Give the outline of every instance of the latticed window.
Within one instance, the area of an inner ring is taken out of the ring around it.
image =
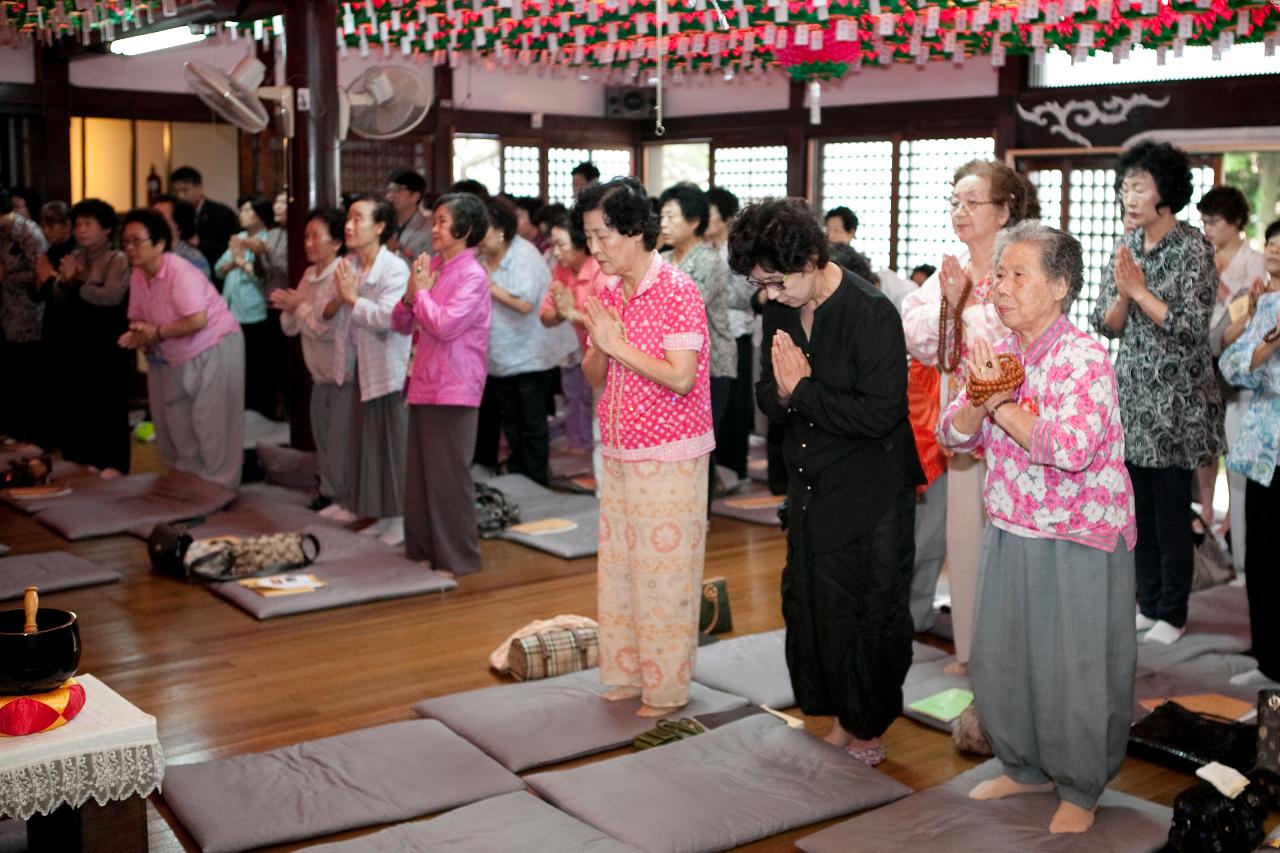
[[[955,169],[972,159],[993,159],[995,145],[993,136],[959,138],[909,140],[901,143],[899,183],[900,203],[897,236],[897,267],[906,272],[920,264],[940,265],[943,253],[956,252],[959,245],[952,229],[948,201]]]
[[[1195,203],[1209,190],[1215,185],[1215,172],[1211,166],[1194,166],[1192,170],[1192,179],[1193,189],[1190,203],[1181,211],[1177,214],[1177,218],[1188,223],[1198,229],[1203,229],[1203,223]]]
[[[590,161],[599,169],[602,182],[618,176],[628,176],[633,174],[631,149],[600,148],[596,149],[554,147],[547,150],[548,200],[571,206],[574,202],[571,171],[581,162]]]
[[[854,246],[870,259],[873,270],[890,266],[891,230],[891,208],[893,192],[893,142],[887,141],[826,143],[822,146],[820,190],[822,211],[841,206],[849,207],[860,219]]]
[[[1080,241],[1083,255],[1084,285],[1080,294],[1070,308],[1070,318],[1077,327],[1092,333],[1089,316],[1097,301],[1102,278],[1118,239],[1123,234],[1122,213],[1114,188],[1115,171],[1111,169],[1085,169],[1071,170],[1068,197],[1068,220],[1066,229]],[[1114,354],[1118,344],[1098,336]]]
[[[1058,168],[1029,171],[1028,178],[1037,191],[1038,202],[1040,206],[1040,222],[1059,229],[1063,226],[1061,220],[1063,188],[1063,172]]]
[[[539,197],[541,192],[540,159],[540,148],[536,146],[503,145],[503,192],[512,196]]]
[[[736,147],[717,147],[714,151],[714,184],[733,192],[743,204],[769,197],[785,197],[787,193],[787,147],[783,145]]]

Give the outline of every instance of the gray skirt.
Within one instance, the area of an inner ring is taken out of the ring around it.
[[[350,427],[351,451],[348,475],[350,479],[348,508],[360,517],[383,518],[403,515],[403,504],[407,426],[407,410],[401,394],[394,392],[362,403],[358,394],[353,394],[352,414]]]

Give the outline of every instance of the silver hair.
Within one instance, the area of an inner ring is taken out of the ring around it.
[[[1061,303],[1062,311],[1066,312],[1083,287],[1083,263],[1081,246],[1078,240],[1068,233],[1044,224],[1037,220],[1024,220],[999,232],[996,238],[993,265],[998,265],[1005,249],[1016,244],[1033,243],[1040,249],[1040,264],[1049,280],[1064,279],[1068,286],[1068,291]]]

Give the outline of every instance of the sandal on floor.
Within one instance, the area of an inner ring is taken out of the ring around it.
[[[850,756],[870,767],[876,766],[883,762],[886,758],[886,751],[883,745],[865,748],[856,748],[850,747],[846,749]]]

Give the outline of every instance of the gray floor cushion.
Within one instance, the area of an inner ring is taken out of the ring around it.
[[[411,819],[524,788],[524,783],[439,723],[412,719],[271,751],[188,765],[169,765],[163,785],[163,798],[205,853],[225,853],[313,838],[355,828]]]
[[[772,496],[767,489],[745,489],[736,494],[714,500],[711,505],[711,514],[767,526],[780,527],[780,521],[777,514],[778,505],[786,496]]]
[[[413,710],[421,716],[439,720],[515,772],[612,749],[630,743],[635,736],[653,727],[655,720],[635,716],[641,700],[606,701],[600,697],[604,691],[598,670],[593,669],[563,676],[441,696],[418,703]],[[680,717],[730,710],[748,704],[746,699],[693,684],[690,692],[691,702],[678,712]]]
[[[903,686],[903,715],[927,726],[946,732],[952,731],[952,724],[910,709],[911,704],[951,688],[957,688],[972,691],[971,681],[967,675],[948,675],[942,670],[956,659],[951,655],[936,656],[932,653],[940,651],[929,647],[930,651],[915,659],[909,670]]]
[[[0,819],[0,853],[25,853],[28,849],[25,822],[8,819]]]
[[[1227,634],[1246,643],[1250,642],[1249,627],[1249,615],[1246,592],[1243,584],[1234,583],[1213,587],[1190,595],[1188,603],[1188,617],[1187,626],[1188,634]]]
[[[322,546],[317,562],[297,572],[313,574],[329,585],[314,592],[279,596],[264,596],[235,582],[212,584],[210,590],[261,620],[299,613],[450,590],[458,586],[455,581],[415,563],[373,537],[367,537],[340,527],[322,521],[294,529],[314,534]]]
[[[517,792],[504,795],[459,808],[430,820],[412,822],[356,839],[304,848],[311,853],[416,853],[438,850],[453,853],[595,853],[639,853],[638,849],[620,842],[568,815],[527,792]]]
[[[1103,794],[1094,827],[1083,835],[1049,835],[1048,826],[1059,801],[1054,792],[979,802],[967,798],[968,791],[980,781],[1000,775],[1000,764],[993,760],[968,771],[943,784],[799,840],[796,845],[807,853],[894,853],[919,850],[935,850],[950,853],[1032,853],[1037,850],[1055,853],[1151,853],[1164,847],[1172,817],[1171,809],[1108,789]]]
[[[1189,631],[1179,641],[1168,645],[1155,642],[1138,642],[1136,675],[1139,677],[1168,670],[1206,655],[1240,653],[1248,647],[1247,609],[1245,615],[1245,626],[1246,636],[1242,638],[1228,633],[1201,633]]]
[[[26,586],[36,586],[42,595],[74,588],[117,582],[122,577],[119,573],[63,551],[47,551],[0,558],[0,600],[22,598]]]
[[[648,851],[720,851],[815,822],[880,805],[908,795],[911,789],[850,757],[845,751],[768,716],[752,716],[687,740],[570,770],[533,774],[524,780],[556,806],[620,840]]]
[[[499,537],[567,559],[597,554],[599,533],[598,523],[599,505],[595,496],[586,494],[567,494],[550,490],[522,475],[508,474],[487,479],[487,485],[499,490],[519,505],[521,523],[534,522],[546,519],[564,519],[574,523],[574,528],[556,533],[530,534],[507,529]]]
[[[699,651],[694,677],[696,682],[708,687],[747,698],[750,702],[784,710],[795,705],[795,698],[785,657],[785,628],[773,631],[728,638]],[[946,656],[944,651],[919,643],[913,643],[914,660],[918,662],[937,659]]]
[[[318,465],[315,451],[299,450],[291,447],[260,443],[256,447],[256,455],[264,470],[266,483],[298,490],[315,490],[319,484]]]
[[[226,509],[207,515],[204,521],[189,528],[191,535],[196,538],[224,535],[254,536],[282,532],[296,531],[313,524],[342,527],[318,515],[307,507],[309,500],[302,493],[276,486],[263,484],[242,487],[234,500]],[[131,527],[127,532],[144,540],[149,536],[155,525],[144,524]]]
[[[1141,675],[1135,680],[1133,718],[1135,722],[1147,714],[1149,710],[1141,704],[1142,700],[1155,700],[1202,694],[1219,694],[1246,702],[1255,707],[1258,691],[1264,689],[1280,689],[1280,684],[1267,682],[1244,685],[1234,685],[1230,683],[1231,676],[1256,669],[1256,659],[1241,654],[1208,654],[1159,672]]]
[[[84,490],[91,492],[110,487],[105,485],[111,480],[104,481],[98,475],[81,465],[54,458],[51,485],[71,488],[71,494]],[[45,498],[15,498],[8,489],[0,489],[0,500],[12,507],[27,514],[34,514],[44,507],[52,506],[56,502],[71,495],[66,494]],[[0,468],[7,468],[9,463],[1,463]]]
[[[166,474],[143,473],[106,480],[99,478],[83,478],[74,482],[72,494],[43,501],[36,509],[36,520],[71,540],[116,534],[147,525],[210,514],[230,504],[235,496],[234,492],[186,472],[173,472]]]

